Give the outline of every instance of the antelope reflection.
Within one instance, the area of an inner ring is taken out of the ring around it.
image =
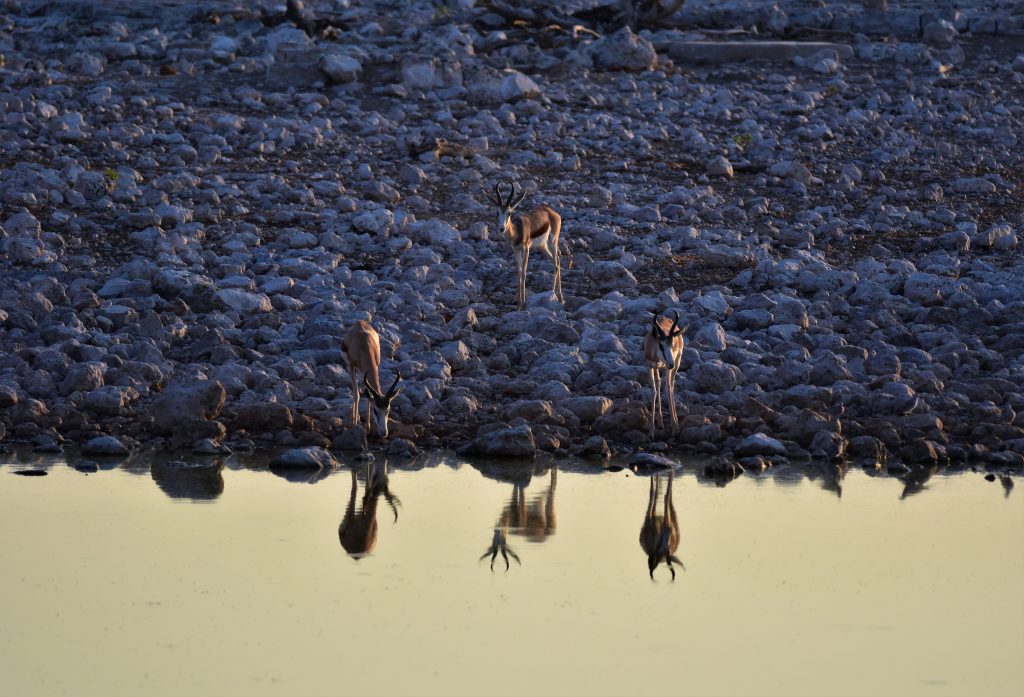
[[[338,530],[340,544],[350,556],[357,560],[371,553],[376,546],[378,529],[376,517],[379,499],[383,497],[393,512],[395,523],[398,518],[398,507],[402,503],[390,490],[386,463],[367,462],[366,466],[364,492],[357,510],[358,479],[355,467],[351,471],[352,478],[349,501],[345,513]]]
[[[685,572],[685,565],[675,555],[679,545],[680,538],[677,517],[672,498],[673,473],[666,475],[653,475],[650,480],[648,505],[639,538],[641,547],[647,555],[649,573],[652,581],[654,572],[658,565],[663,562],[668,566],[674,582],[676,573],[673,563],[678,564]],[[661,501],[662,486],[667,478],[664,496]],[[660,501],[661,505],[660,516],[658,510]]]
[[[524,536],[528,541],[538,543],[543,542],[556,531],[557,523],[554,501],[557,484],[557,467],[551,466],[547,490],[527,499],[526,490],[532,477],[532,468],[524,480],[512,481],[513,489],[511,498],[504,506],[495,526],[490,546],[480,559],[491,556],[491,571],[499,552],[505,562],[507,572],[510,567],[509,557],[521,564],[518,554],[508,545],[508,534]]]

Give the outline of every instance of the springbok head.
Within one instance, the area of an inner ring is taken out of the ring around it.
[[[382,438],[387,438],[389,417],[393,400],[400,394],[404,387],[399,385],[401,375],[397,375],[390,388],[383,395],[379,392],[369,383],[368,379],[364,376],[363,392],[370,402],[372,407],[371,411],[373,420],[373,425]]]
[[[498,230],[504,232],[508,229],[511,224],[511,217],[513,212],[522,202],[526,196],[526,191],[520,191],[517,196],[516,188],[516,184],[512,182],[510,192],[507,199],[503,199],[499,184],[495,184],[493,196],[481,186],[481,189],[486,197],[498,207]]]
[[[674,365],[675,362],[672,357],[672,350],[675,339],[683,334],[688,326],[679,327],[679,316],[677,311],[673,310],[673,314],[674,318],[673,323],[667,332],[663,330],[659,322],[659,315],[655,314],[652,321],[651,333],[657,342],[659,351],[667,365]]]

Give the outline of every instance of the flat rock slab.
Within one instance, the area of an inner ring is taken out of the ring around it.
[[[683,41],[670,43],[659,48],[677,62],[722,64],[750,60],[773,61],[787,61],[797,56],[811,57],[824,50],[834,50],[840,60],[853,58],[854,54],[852,47],[846,44],[826,42],[776,41]]]

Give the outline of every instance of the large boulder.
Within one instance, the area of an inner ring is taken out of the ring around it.
[[[537,445],[531,428],[527,425],[500,428],[480,435],[459,451],[463,454],[500,458],[531,458],[535,456]]]
[[[219,381],[203,380],[187,384],[174,384],[165,389],[153,402],[150,412],[153,420],[152,427],[154,434],[173,437],[175,444],[186,443],[190,444],[203,437],[220,438],[225,434],[223,425],[214,420],[219,416],[226,400],[226,391]]]
[[[251,433],[285,430],[290,428],[293,423],[293,415],[291,409],[286,405],[278,403],[266,402],[268,403],[256,403],[239,406],[232,424],[236,429],[243,429]]]
[[[734,449],[734,453],[739,457],[759,455],[772,456],[778,456],[785,455],[786,451],[785,445],[781,442],[762,433],[758,432],[751,435],[743,439]]]
[[[84,455],[97,456],[125,456],[129,454],[129,448],[118,438],[114,436],[97,436],[86,442],[82,447],[81,451]]]
[[[582,425],[590,424],[610,410],[613,404],[611,399],[601,396],[586,396],[582,397],[571,397],[557,401],[557,408],[561,411],[566,411],[577,417]]]
[[[600,38],[589,48],[589,55],[595,67],[608,70],[641,71],[655,69],[657,62],[657,55],[653,44],[648,40],[638,36],[627,26],[610,35]]]

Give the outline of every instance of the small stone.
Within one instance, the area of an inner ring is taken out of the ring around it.
[[[717,156],[707,162],[706,167],[707,174],[711,176],[722,176],[732,178],[734,173],[732,165],[728,159],[723,156]]]
[[[510,71],[502,81],[499,90],[499,95],[503,102],[513,102],[525,99],[536,99],[540,97],[542,93],[541,88],[529,77],[517,71]]]
[[[129,454],[130,450],[121,440],[114,436],[99,436],[91,439],[82,446],[81,452],[86,455],[101,456],[125,456]]]

